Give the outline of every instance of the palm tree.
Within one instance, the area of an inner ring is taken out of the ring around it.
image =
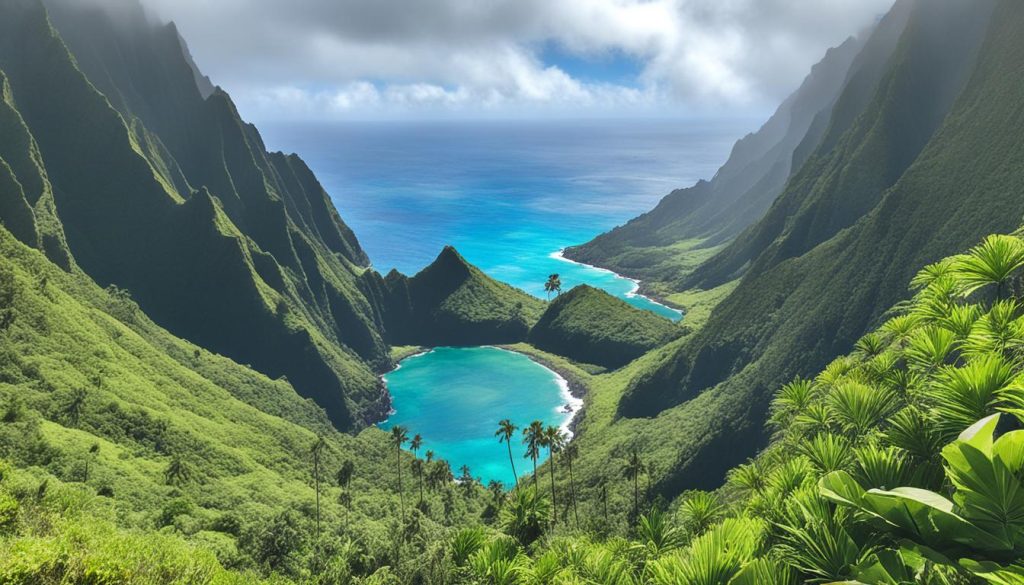
[[[100,443],[93,443],[89,449],[87,457],[85,458],[85,462],[84,483],[87,483],[89,478],[89,470],[90,462],[97,457],[100,450]]]
[[[77,388],[72,391],[69,401],[65,406],[65,412],[72,426],[77,426],[81,416],[84,411],[85,403],[88,396],[88,391],[83,388]]]
[[[576,444],[572,442],[568,442],[563,450],[562,458],[567,464],[570,480],[570,496],[576,527],[579,528],[579,523],[576,497],[572,463],[578,454]]]
[[[404,494],[402,487],[401,470],[401,449],[408,439],[407,432],[404,427],[397,425],[392,428],[392,439],[396,449],[397,472],[398,486],[398,490],[400,498],[400,502],[403,530],[405,525]]]
[[[175,455],[169,463],[164,473],[165,484],[173,486],[180,486],[190,480],[191,476],[191,470],[186,462],[182,460],[179,456]]]
[[[310,451],[312,455],[313,463],[313,473],[315,485],[316,505],[316,527],[317,541],[319,544],[321,533],[321,518],[320,495],[320,473],[321,459],[323,451],[328,445],[322,436],[318,436]]]
[[[546,292],[549,300],[550,296],[553,292],[560,294],[561,290],[561,283],[559,274],[555,273],[550,275],[545,283],[544,288]]]
[[[640,457],[638,449],[634,448],[631,452],[623,468],[623,475],[627,478],[633,481],[634,493],[634,508],[633,517],[636,518],[639,514],[639,477],[643,474],[645,467]]]
[[[510,419],[504,419],[499,422],[499,427],[495,434],[499,439],[499,443],[505,443],[507,446],[508,454],[513,473],[515,484],[518,488],[518,479],[516,470],[514,464],[514,460],[511,449],[511,439],[518,427],[512,423]]]
[[[966,286],[966,294],[988,285],[995,284],[997,300],[1002,298],[1003,287],[1015,271],[1024,266],[1024,243],[1017,237],[1005,235],[990,235],[978,246],[974,248],[955,265],[955,270],[960,279]]]
[[[341,500],[344,504],[346,509],[346,530],[348,527],[348,517],[351,504],[350,484],[354,476],[355,466],[351,460],[346,460],[339,469],[336,476],[338,486],[343,489]]]
[[[487,486],[487,489],[492,498],[495,510],[500,510],[505,498],[504,486],[499,480],[490,480]]]
[[[418,479],[419,495],[419,501],[422,506],[423,499],[423,482],[422,473],[423,469],[422,462],[418,459],[417,454],[418,450],[422,447],[422,438],[420,434],[415,434],[410,443],[410,449],[414,456],[413,469]]]
[[[458,479],[460,486],[466,496],[471,494],[475,485],[475,480],[468,465],[462,465],[460,468],[460,476]]]
[[[555,454],[561,451],[564,444],[564,438],[559,428],[552,426],[548,426],[544,432],[542,445],[548,449],[551,469],[550,475],[552,499],[552,508],[553,512],[552,521],[556,523],[558,518],[557,509],[557,503],[555,485],[555,466],[556,462],[555,458]]]
[[[533,421],[523,432],[524,437],[523,442],[527,447],[524,458],[531,458],[533,465],[533,476],[534,488],[538,489],[537,468],[537,460],[540,455],[540,450],[543,445],[544,429],[542,421]]]

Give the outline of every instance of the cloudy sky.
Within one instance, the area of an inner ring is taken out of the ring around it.
[[[295,117],[384,118],[418,116],[514,116],[693,115],[764,111],[792,91],[825,50],[874,22],[894,0],[216,0],[142,0],[158,18],[176,21],[202,70],[231,93],[245,113],[254,118]]]

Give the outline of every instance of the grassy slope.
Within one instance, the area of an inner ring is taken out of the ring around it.
[[[658,404],[681,404],[657,414],[649,423],[651,429],[640,434],[645,445],[673,463],[662,478],[661,489],[669,493],[716,482],[728,465],[747,454],[760,439],[768,392],[796,374],[809,374],[845,350],[894,303],[907,295],[901,284],[923,265],[972,244],[991,230],[1011,230],[1024,211],[1020,197],[1022,151],[1016,137],[1024,121],[1015,92],[1022,80],[1018,65],[1024,46],[1011,30],[1024,19],[1024,11],[1014,2],[1002,2],[972,79],[947,120],[912,166],[866,218],[805,255],[785,261],[769,273],[747,278],[717,307],[705,327],[668,360],[640,374],[619,409],[635,413],[639,407],[658,413]],[[664,421],[676,418],[689,429],[667,435],[659,430]]]
[[[640,310],[598,289],[582,284],[559,296],[550,303],[530,332],[529,342],[538,348],[579,361],[613,368],[622,366],[650,350],[663,344],[680,333],[680,329],[672,323],[649,312]]]
[[[16,320],[12,329],[0,338],[0,400],[7,414],[0,428],[0,455],[20,466],[33,466],[68,483],[82,480],[89,446],[99,444],[99,452],[90,466],[88,487],[79,486],[93,503],[96,489],[107,488],[113,492],[112,515],[121,526],[151,530],[161,527],[160,514],[174,500],[188,501],[193,509],[173,519],[174,532],[193,539],[215,538],[226,546],[222,561],[256,565],[254,546],[237,552],[234,532],[244,535],[255,532],[286,511],[295,512],[307,548],[314,497],[309,449],[318,435],[325,437],[323,508],[325,532],[332,543],[342,536],[360,539],[377,564],[389,562],[387,538],[399,500],[392,489],[394,452],[385,434],[372,428],[355,437],[334,432],[321,408],[297,395],[288,382],[270,380],[257,372],[171,336],[148,320],[129,300],[102,291],[81,273],[66,274],[0,229],[0,270],[14,274]],[[350,519],[338,502],[339,490],[332,478],[344,458],[355,462],[354,501]],[[180,458],[191,471],[192,479],[179,487],[166,486],[164,473],[172,458]],[[451,516],[455,519],[481,511],[473,500],[458,498]],[[76,423],[69,406],[77,392],[85,391],[84,405]],[[443,507],[438,496],[432,494],[433,518],[441,519]],[[227,514],[242,524],[234,529],[217,528]],[[424,531],[438,530],[435,520],[423,518]]]

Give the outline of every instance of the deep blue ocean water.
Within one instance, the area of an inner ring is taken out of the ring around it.
[[[403,360],[399,368],[385,377],[395,405],[395,412],[380,426],[386,430],[395,425],[407,426],[411,438],[416,432],[423,436],[424,442],[420,456],[431,450],[451,464],[457,476],[462,465],[469,466],[474,477],[480,477],[485,483],[495,478],[510,487],[514,482],[507,449],[495,436],[499,421],[507,417],[522,429],[539,419],[547,426],[564,426],[571,417],[561,409],[568,403],[579,403],[569,395],[566,383],[554,373],[522,355],[491,347],[441,348]],[[532,471],[532,462],[525,458],[521,435],[517,433],[511,444],[517,472],[522,476]]]
[[[452,244],[471,262],[492,276],[543,298],[543,284],[550,273],[560,273],[564,291],[582,282],[597,286],[635,305],[676,320],[679,313],[632,294],[636,284],[608,272],[553,258],[562,247],[581,243],[653,207],[668,191],[710,178],[724,161],[733,142],[751,127],[751,121],[598,120],[594,121],[514,121],[369,122],[269,125],[263,131],[269,148],[299,153],[311,166],[332,197],[343,218],[353,228],[376,268],[383,273],[393,268],[410,275],[428,265],[446,244]]]
[[[582,243],[650,208],[669,191],[711,176],[726,158],[733,142],[753,125],[748,121],[600,121],[542,122],[389,122],[263,126],[268,148],[298,153],[310,164],[381,273],[396,268],[409,275],[428,265],[446,244],[453,244],[468,260],[492,276],[543,298],[543,284],[550,273],[560,273],[564,291],[582,282],[597,286],[642,308],[676,320],[679,313],[632,294],[636,283],[605,271],[557,259],[557,252],[567,246]],[[538,418],[548,424],[564,424],[569,417],[558,409],[568,401],[556,375],[521,355],[490,348],[440,348],[428,354],[407,359],[386,378],[396,412],[381,427],[401,424],[424,437],[425,445],[457,470],[464,464],[485,481],[495,479],[512,484],[506,449],[493,436],[499,420],[509,417],[521,427]],[[522,444],[514,443],[519,474],[526,472],[529,461],[521,458]]]

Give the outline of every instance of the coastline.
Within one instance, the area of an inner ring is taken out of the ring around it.
[[[678,323],[685,315],[684,309],[673,306],[664,299],[655,298],[641,292],[642,286],[642,281],[638,279],[622,275],[606,268],[589,264],[568,258],[564,255],[565,247],[559,250],[550,254],[549,257],[562,261],[586,267],[595,270],[611,274],[618,278],[631,282],[633,286],[632,290],[626,293],[626,296],[631,298],[638,297],[645,299],[653,304],[660,306],[679,315]]]
[[[572,373],[566,371],[545,358],[522,351],[507,345],[483,345],[474,347],[485,347],[522,355],[539,366],[551,373],[559,389],[561,401],[556,408],[556,413],[569,415],[559,426],[561,430],[571,440],[575,435],[576,426],[584,409],[584,402],[583,398],[587,392],[587,386]],[[431,353],[435,348],[420,347],[410,348],[410,352],[395,359],[395,367],[379,376],[384,390],[389,399],[389,405],[393,404],[390,398],[390,393],[387,388],[387,375],[400,369],[402,361]],[[391,406],[385,416],[373,425],[378,425],[384,423],[395,413],[395,409]],[[563,410],[567,404],[573,409],[568,414]]]
[[[559,426],[563,433],[567,434],[570,440],[575,437],[576,428],[582,417],[585,406],[584,398],[588,390],[587,386],[574,374],[568,371],[549,360],[541,356],[526,352],[509,345],[490,346],[491,347],[522,355],[549,371],[554,375],[564,401],[558,411],[563,414],[562,406],[566,404],[571,405],[572,409],[571,415]]]

